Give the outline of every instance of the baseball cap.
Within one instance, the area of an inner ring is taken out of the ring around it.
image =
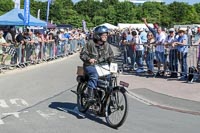
[[[170,32],[174,32],[175,31],[174,28],[170,28],[169,31]]]
[[[64,29],[60,29],[60,32],[64,32]]]

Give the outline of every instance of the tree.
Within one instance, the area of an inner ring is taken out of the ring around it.
[[[101,9],[101,5],[99,1],[89,0],[85,0],[87,1],[81,1],[76,4],[75,4],[74,8],[78,13],[83,15],[85,16],[87,15],[92,21],[93,17],[97,14],[95,14],[96,10],[97,10]]]
[[[156,2],[146,2],[142,5],[142,9],[144,16],[148,16],[147,17],[150,22],[156,22],[160,23],[161,19],[161,11],[162,7],[160,3]]]
[[[195,23],[200,23],[200,3],[197,4],[194,4],[193,6],[197,14],[196,17],[198,17],[198,22]]]
[[[11,0],[1,0],[0,3],[0,15],[1,15],[9,11],[14,8],[14,2]]]
[[[49,19],[53,20],[57,23],[59,24],[63,24],[67,22],[65,21],[71,17],[73,16],[69,16],[74,13],[76,14],[73,15],[77,15],[76,13],[77,12],[72,9],[73,8],[73,4],[71,0],[65,0],[67,1],[61,0],[55,0],[51,6],[50,7],[50,12]]]
[[[198,21],[197,12],[195,11],[195,7],[194,9],[191,5],[189,5],[183,2],[174,2],[170,4],[169,5],[168,7],[171,12],[170,14],[171,16],[171,20],[173,23],[174,24],[188,24]]]
[[[132,9],[134,8],[134,5],[131,3],[127,1],[123,2],[119,2],[115,5],[116,15],[116,23],[131,23],[132,18],[136,17],[135,16],[135,14]]]
[[[94,25],[94,26],[99,25],[105,22],[106,22],[105,17],[101,16],[95,16],[92,21],[93,21]]]
[[[104,8],[108,8],[110,5],[114,6],[118,3],[120,2],[117,0],[102,0],[102,5]]]

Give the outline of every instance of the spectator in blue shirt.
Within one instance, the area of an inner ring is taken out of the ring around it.
[[[139,33],[142,44],[146,43],[147,41],[147,33],[142,27],[140,30],[139,28],[140,35]]]
[[[172,44],[173,47],[177,46],[178,52],[178,59],[181,66],[181,72],[180,77],[181,75],[180,79],[182,80],[186,80],[187,78],[187,61],[188,45],[188,39],[184,29],[180,28],[178,32],[179,35],[177,41]]]

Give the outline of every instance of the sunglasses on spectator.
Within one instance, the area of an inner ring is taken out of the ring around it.
[[[152,35],[146,35],[149,36],[154,36]]]

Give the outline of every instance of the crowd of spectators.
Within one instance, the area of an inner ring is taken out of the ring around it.
[[[137,73],[146,73],[153,76],[159,77],[161,76],[173,78],[177,78],[181,80],[188,80],[188,75],[191,73],[187,71],[192,67],[196,69],[195,71],[199,74],[200,70],[200,47],[197,47],[200,45],[199,40],[200,33],[197,29],[197,32],[193,32],[195,31],[189,27],[185,28],[180,28],[176,29],[172,28],[168,29],[164,29],[158,26],[159,25],[154,25],[154,27],[149,26],[146,19],[143,20],[147,28],[129,28],[124,30],[121,35],[121,40],[119,45],[121,46],[124,52],[124,64],[123,68],[129,68],[129,70],[133,70]]]
[[[2,57],[1,60],[1,65],[6,65],[6,61],[9,54],[11,58],[9,64],[14,65],[26,63],[28,62],[32,64],[40,63],[41,61],[48,60],[52,60],[59,57],[64,56],[72,55],[72,54],[77,52],[78,51],[83,47],[86,42],[86,35],[82,30],[76,29],[74,29],[70,30],[66,28],[67,29],[52,29],[46,33],[44,33],[37,31],[27,30],[23,32],[19,31],[14,33],[11,29],[2,31],[1,29],[0,34],[0,45],[1,49],[0,53]],[[14,49],[14,53],[10,52],[13,48]],[[12,48],[12,49],[8,49],[8,48]]]
[[[108,41],[109,43],[117,46],[121,49],[123,57],[123,69],[127,68],[136,72],[137,73],[147,73],[148,75],[159,76],[167,76],[171,78],[178,78],[183,80],[187,80],[189,72],[188,73],[189,67],[195,66],[198,72],[200,71],[200,54],[199,50],[200,38],[200,30],[191,29],[189,26],[187,29],[180,28],[176,29],[172,28],[168,29],[164,29],[155,24],[153,28],[149,26],[146,19],[142,19],[146,25],[146,28],[134,28],[130,27],[125,29],[111,30],[109,33]],[[92,30],[88,32],[84,32],[79,29],[51,29],[46,33],[42,33],[38,31],[27,30],[23,32],[19,31],[15,33],[12,29],[0,31],[0,55],[2,56],[1,61],[2,66],[6,64],[6,58],[8,61],[8,54],[10,54],[10,59],[9,64],[14,65],[18,65],[29,62],[31,64],[35,64],[44,61],[52,60],[56,58],[71,55],[75,53],[81,49],[87,41],[87,39],[92,39],[93,35]],[[10,47],[15,49],[14,54],[9,51],[13,50],[6,47]]]

